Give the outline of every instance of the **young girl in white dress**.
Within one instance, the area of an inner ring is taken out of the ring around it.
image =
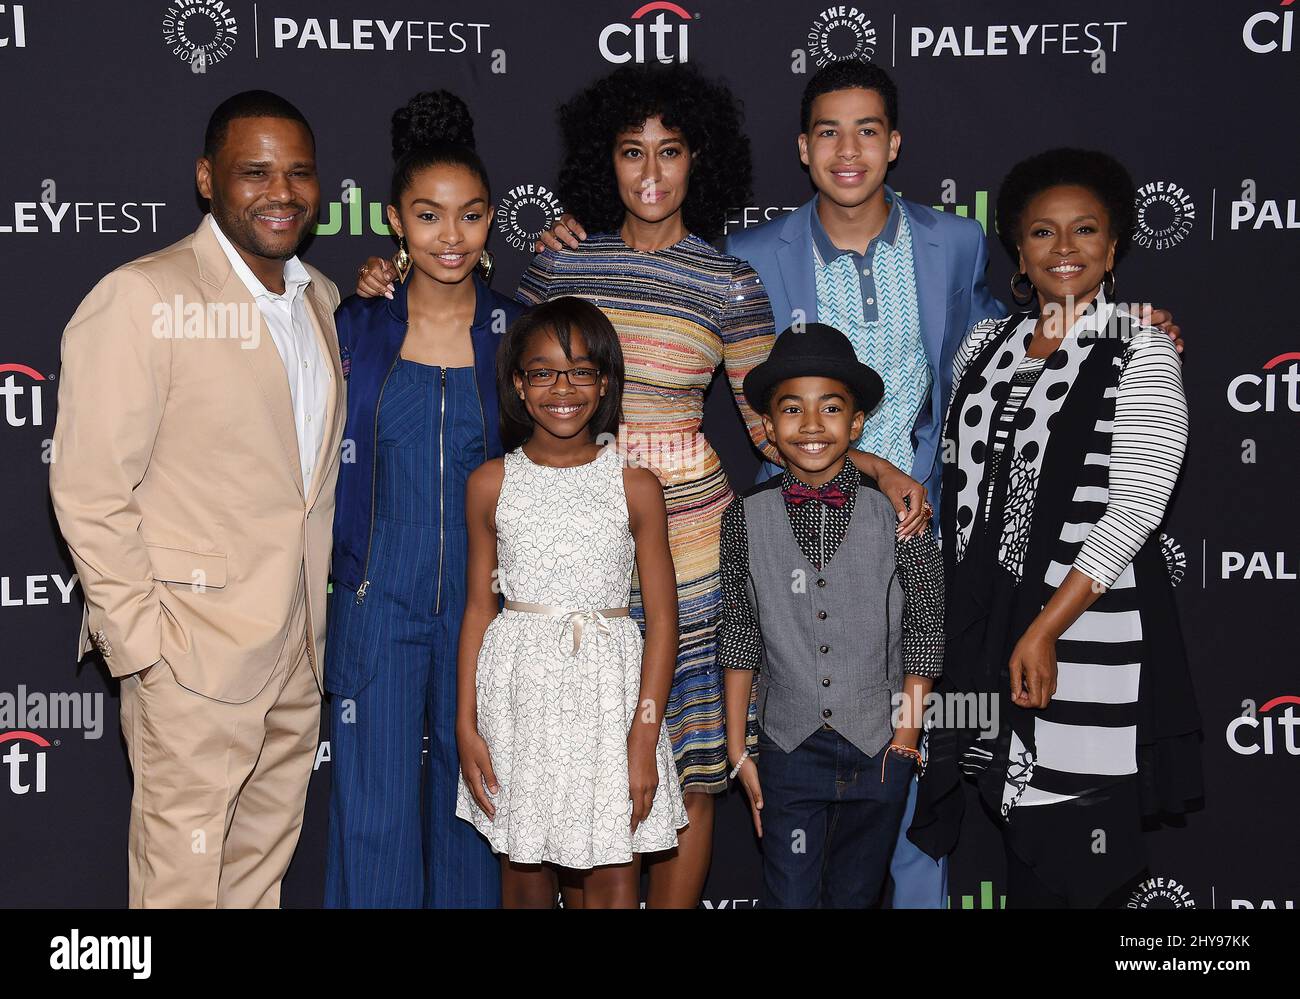
[[[473,823],[501,857],[504,907],[552,907],[560,888],[568,905],[635,908],[638,904],[637,854],[674,848],[687,820],[662,712],[668,696],[678,644],[676,588],[662,487],[650,470],[627,466],[613,445],[620,417],[623,359],[616,332],[596,305],[573,298],[558,298],[536,308],[513,324],[497,360],[502,432],[511,451],[473,471],[465,488],[469,545],[467,601],[460,637],[457,736],[462,772],[456,815]],[[627,611],[634,563],[639,573],[645,606],[645,641]]]

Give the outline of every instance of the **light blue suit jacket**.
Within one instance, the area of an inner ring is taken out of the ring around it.
[[[1006,316],[1005,307],[991,295],[986,284],[987,250],[983,230],[977,221],[939,211],[904,199],[911,228],[920,324],[932,381],[930,404],[922,409],[912,433],[915,457],[911,475],[926,486],[932,505],[938,511],[942,449],[940,445],[944,415],[951,392],[952,368],[955,352],[972,325],[986,318]],[[792,213],[755,227],[733,231],[725,241],[724,252],[748,261],[758,273],[769,297],[778,334],[801,318],[806,322],[818,321],[813,258],[812,219],[816,198]],[[766,466],[759,479],[770,476],[773,466]]]

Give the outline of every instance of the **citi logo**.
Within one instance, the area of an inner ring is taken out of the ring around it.
[[[0,48],[11,47],[26,47],[24,8],[23,4],[8,6],[0,4]],[[9,15],[6,17],[6,9]]]
[[[1294,52],[1294,10],[1288,9],[1281,12],[1270,10],[1261,11],[1250,16],[1244,23],[1242,31],[1242,41],[1246,48],[1253,53],[1266,54],[1278,51],[1285,52]],[[1282,0],[1280,7],[1290,8],[1294,0]]]
[[[1233,409],[1241,413],[1274,412],[1283,406],[1291,412],[1300,412],[1300,350],[1278,354],[1263,365],[1264,374],[1246,373],[1237,376],[1230,381],[1227,388],[1227,400]],[[1279,399],[1279,383],[1282,387],[1282,399]]]
[[[1271,756],[1278,752],[1279,734],[1277,729],[1281,729],[1281,744],[1288,756],[1300,756],[1300,744],[1297,740],[1296,726],[1300,724],[1300,717],[1295,714],[1295,705],[1300,705],[1300,697],[1293,695],[1280,695],[1260,706],[1256,713],[1252,702],[1247,702],[1246,712],[1229,723],[1225,735],[1229,748],[1238,755],[1251,756],[1261,753]],[[1285,706],[1281,713],[1276,715],[1269,713],[1281,706]]]
[[[0,364],[0,375],[4,376],[0,384],[0,395],[4,400],[4,411],[7,424],[12,427],[43,426],[43,383],[47,382],[47,377],[28,365],[16,363]]]
[[[46,780],[46,750],[52,745],[49,741],[35,732],[19,730],[0,733],[0,762],[8,771],[8,790],[15,795],[25,795],[29,793],[45,793],[47,789]]]
[[[314,235],[326,236],[339,234],[343,229],[346,209],[346,219],[349,235],[365,235],[367,214],[369,231],[377,235],[390,236],[390,229],[385,220],[385,205],[380,202],[369,202],[367,213],[361,186],[347,188],[343,199],[326,204],[322,213],[323,219],[314,226]]]
[[[688,62],[688,29],[693,18],[683,7],[665,0],[653,0],[637,9],[631,16],[631,24],[615,23],[605,26],[599,36],[599,52],[608,63],[621,64],[629,62],[642,63],[647,62],[647,34],[653,38],[653,59],[661,63]],[[680,21],[669,20],[669,14]]]

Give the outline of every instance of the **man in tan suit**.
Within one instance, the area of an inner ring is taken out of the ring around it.
[[[54,507],[87,601],[79,654],[95,649],[121,685],[122,727],[135,780],[128,840],[131,907],[278,907],[282,880],[297,843],[318,734],[326,600],[335,489],[345,409],[333,313],[340,299],[333,283],[294,255],[318,215],[319,196],[313,134],[298,109],[272,93],[252,91],[234,96],[214,111],[196,170],[198,188],[212,208],[193,235],[109,273],[87,296],[65,330],[51,486]]]

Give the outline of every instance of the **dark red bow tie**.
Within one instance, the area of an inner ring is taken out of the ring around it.
[[[797,506],[809,500],[819,501],[832,508],[841,508],[846,504],[847,496],[836,483],[829,483],[818,488],[812,488],[796,482],[791,485],[782,489],[782,494],[787,502]]]

